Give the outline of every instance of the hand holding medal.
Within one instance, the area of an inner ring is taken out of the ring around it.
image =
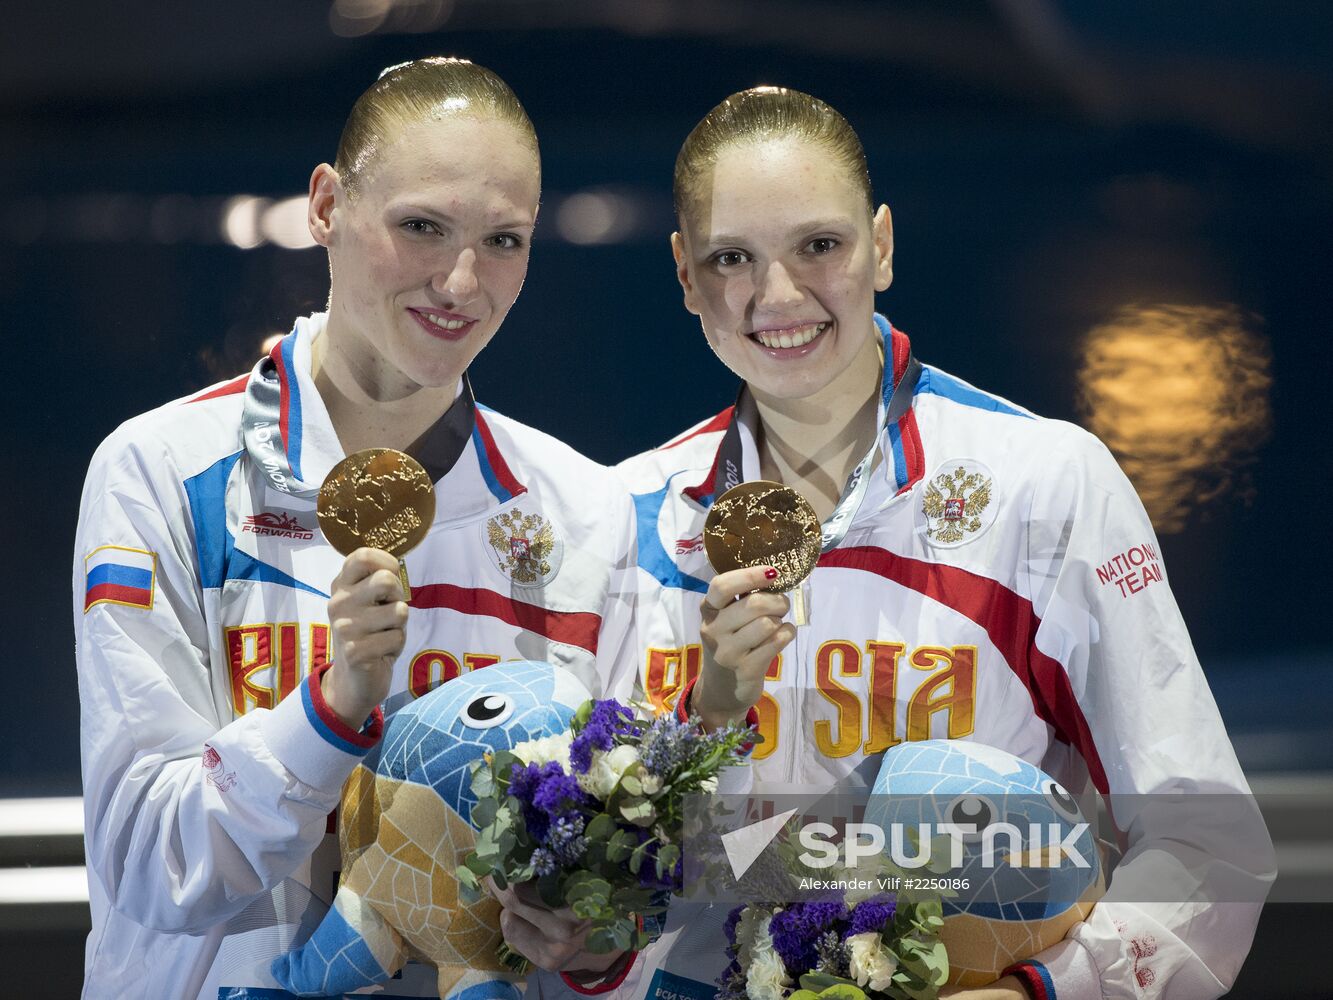
[[[406,453],[387,448],[373,448],[355,452],[335,465],[320,488],[317,504],[317,516],[325,538],[344,557],[361,547],[381,549],[397,559],[405,600],[410,600],[411,594],[404,558],[406,554],[423,540],[434,518],[435,498],[433,483],[423,467]]]
[[[818,518],[808,501],[795,490],[778,483],[760,480],[743,483],[727,491],[715,501],[706,519],[703,534],[705,551],[712,566],[719,573],[757,566],[771,566],[779,572],[772,585],[763,589],[768,592],[791,594],[793,624],[808,625],[808,611],[801,586],[814,570],[821,550],[821,530]]]

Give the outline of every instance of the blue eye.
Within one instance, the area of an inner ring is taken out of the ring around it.
[[[435,225],[427,220],[414,218],[415,219],[408,219],[401,223],[401,227],[409,232],[416,234],[438,233],[439,231]]]

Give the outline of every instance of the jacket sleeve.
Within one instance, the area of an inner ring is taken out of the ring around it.
[[[1080,431],[1066,453],[1051,460],[1046,481],[1035,491],[1029,516],[1028,575],[1039,625],[1034,641],[1038,652],[1063,665],[1084,724],[1068,735],[1103,792],[1126,851],[1104,897],[1064,940],[1018,971],[1035,988],[1044,975],[1059,998],[1134,997],[1217,998],[1229,989],[1251,944],[1259,913],[1275,873],[1272,844],[1254,803],[1170,590],[1151,523],[1129,482],[1102,443]]]
[[[227,697],[227,665],[210,662],[210,620],[204,609],[219,596],[201,581],[189,500],[159,444],[136,446],[124,427],[105,442],[93,459],[82,498],[73,567],[73,605],[80,698],[86,846],[90,880],[97,880],[114,907],[144,927],[197,934],[235,914],[305,861],[321,838],[346,776],[377,738],[382,723],[377,711],[361,734],[351,730],[325,707],[315,675],[272,710],[254,710],[233,721]],[[145,589],[126,592],[92,588],[124,562],[133,564]]]

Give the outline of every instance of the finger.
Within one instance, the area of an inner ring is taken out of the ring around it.
[[[339,625],[344,637],[351,639],[403,628],[408,620],[409,610],[405,602],[400,600],[389,603],[365,605],[341,609],[343,613],[339,620]]]
[[[715,633],[736,632],[749,623],[758,619],[768,617],[780,620],[790,611],[790,600],[786,595],[760,592],[745,595],[717,613],[713,623]]]
[[[397,572],[397,560],[383,550],[366,547],[355,549],[346,559],[335,582],[335,587],[341,584],[348,589],[381,569]]]
[[[758,647],[771,640],[783,624],[780,618],[769,616],[764,616],[748,622],[734,632],[728,644],[740,652],[741,656],[746,656]]]
[[[507,943],[538,967],[551,971],[558,971],[566,964],[571,956],[577,954],[582,948],[581,938],[577,941],[562,937],[554,936],[554,929],[537,924],[507,907],[501,910],[500,923],[502,934]]]
[[[342,653],[347,661],[365,665],[373,664],[377,661],[386,660],[391,662],[397,658],[405,645],[405,634],[399,630],[385,632],[377,632],[372,635],[343,642]]]
[[[790,623],[783,623],[770,639],[751,650],[747,655],[747,659],[762,664],[765,670],[772,659],[795,639],[797,632],[796,627]]]
[[[715,610],[721,610],[742,594],[758,590],[771,584],[777,578],[778,572],[774,567],[756,566],[717,574],[710,583],[703,603]]]
[[[380,604],[403,600],[403,590],[396,560],[391,568],[380,568],[354,586],[351,591],[356,600],[365,604]]]
[[[587,929],[587,922],[574,917],[571,909],[555,910],[542,903],[538,897],[531,901],[524,898],[523,887],[516,887],[511,903],[505,902],[506,909],[521,917],[538,929],[543,936],[554,941],[569,941]]]

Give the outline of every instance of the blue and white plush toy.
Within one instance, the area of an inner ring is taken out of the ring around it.
[[[1072,926],[1085,918],[1104,890],[1104,876],[1096,845],[1075,799],[1042,770],[1000,749],[956,739],[904,743],[885,753],[865,818],[887,831],[896,823],[914,831],[927,822],[937,832],[942,824],[975,825],[977,834],[963,837],[962,865],[942,875],[967,883],[943,901],[945,924],[941,937],[948,949],[951,984],[968,987],[989,984],[1009,965],[1031,957],[1061,940]],[[1006,824],[1021,835],[1015,839],[1007,828],[1000,836],[997,824]]]
[[[339,827],[343,872],[333,907],[305,945],[273,962],[273,975],[285,989],[299,996],[335,996],[389,979],[410,958],[430,963],[438,969],[439,997],[460,1000],[519,1000],[521,990],[495,959],[500,940],[498,903],[488,898],[470,906],[460,903],[455,870],[476,840],[470,818],[475,799],[470,786],[470,765],[485,754],[566,731],[576,710],[590,695],[575,675],[544,662],[505,662],[456,677],[396,712],[390,719],[374,771],[359,765],[344,787]]]

